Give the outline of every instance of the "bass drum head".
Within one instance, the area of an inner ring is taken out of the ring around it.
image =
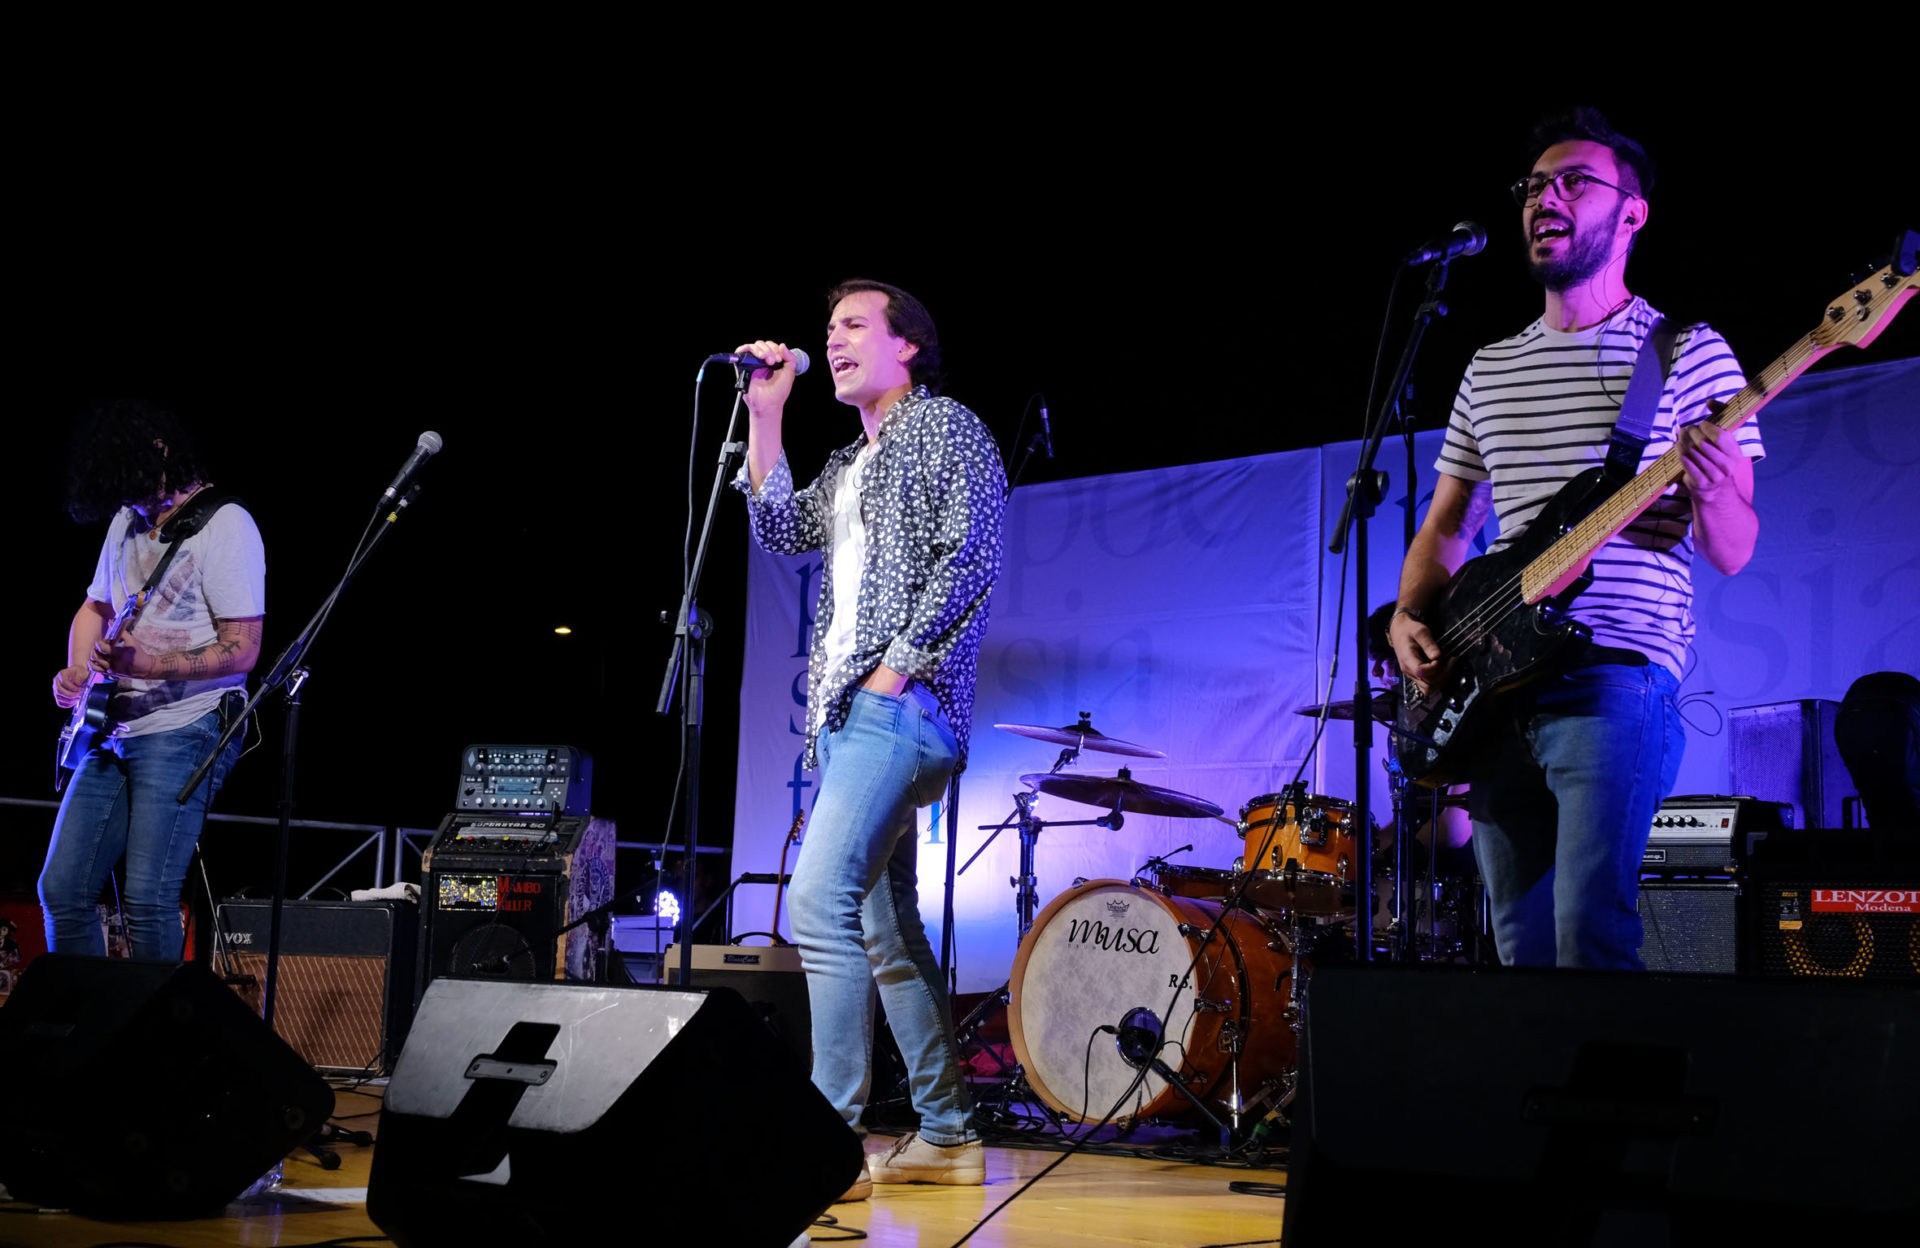
[[[1132,1009],[1151,1010],[1169,1041],[1159,1053],[1166,1066],[1182,1074],[1193,1092],[1209,1100],[1228,1072],[1228,1056],[1220,1051],[1221,1013],[1195,1014],[1195,994],[1233,1003],[1243,1028],[1252,1021],[1241,951],[1258,928],[1238,911],[1222,925],[1219,904],[1163,895],[1113,879],[1084,883],[1058,896],[1041,913],[1019,949],[1010,982],[1009,1037],[1031,1087],[1042,1100],[1073,1121],[1098,1122],[1134,1084],[1138,1071],[1121,1057],[1112,1031]],[[1116,1119],[1170,1117],[1192,1112],[1188,1099],[1149,1071],[1115,1114]],[[1261,933],[1255,978],[1278,978],[1291,964],[1284,954],[1270,954]],[[1291,1033],[1262,1028],[1262,1046],[1285,1043],[1286,1055],[1258,1053],[1261,1070],[1291,1058]],[[1201,928],[1222,927],[1185,986],[1178,988],[1199,946]],[[1183,923],[1195,929],[1191,936],[1181,933]]]

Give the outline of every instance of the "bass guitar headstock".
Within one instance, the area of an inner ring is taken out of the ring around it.
[[[1831,303],[1811,336],[1821,347],[1866,346],[1889,324],[1899,309],[1920,287],[1920,276],[1915,273],[1920,264],[1920,233],[1908,230],[1897,241],[1892,261]]]

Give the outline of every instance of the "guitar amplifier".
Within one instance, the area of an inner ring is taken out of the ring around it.
[[[692,951],[693,986],[701,989],[728,988],[738,993],[804,1070],[812,1069],[810,1000],[798,946],[747,946],[694,944]],[[662,959],[668,985],[679,985],[680,946],[669,945]]]
[[[1684,795],[1667,797],[1656,814],[1642,861],[1642,875],[1677,876],[1732,876],[1758,836],[1791,826],[1792,808],[1789,802],[1763,801],[1747,796]]]
[[[1801,700],[1734,708],[1728,713],[1727,726],[1730,786],[1790,806],[1800,815],[1785,826],[1807,828],[1837,828],[1843,826],[1844,800],[1854,792],[1851,775],[1839,755],[1834,728],[1838,704],[1825,698]]]
[[[398,1057],[413,1014],[419,910],[409,902],[288,901],[284,902],[273,1030],[315,1069],[338,1074],[389,1073]],[[226,959],[215,968],[248,980],[233,987],[257,1014],[262,1010],[271,914],[270,901],[229,898],[218,904],[216,926]]]
[[[455,813],[445,817],[423,857],[426,965],[420,989],[437,976],[531,980],[542,979],[597,980],[607,945],[607,925],[589,924],[556,937],[557,929],[611,900],[613,894],[615,826],[611,820],[581,816],[517,816]]]

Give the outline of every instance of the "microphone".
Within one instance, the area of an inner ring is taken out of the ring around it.
[[[420,434],[412,455],[407,459],[394,479],[382,496],[381,503],[393,500],[425,461],[442,449],[443,440],[437,432],[426,431]]]
[[[750,369],[777,370],[785,366],[782,362],[767,362],[749,354],[733,353],[719,353],[708,357],[707,363],[722,362]],[[810,358],[804,350],[795,348],[790,350],[795,362],[795,375],[806,373],[810,366]]]
[[[1054,458],[1054,448],[1047,408],[1043,400],[1039,410],[1044,433],[1046,452],[1050,460]]]
[[[1409,267],[1434,261],[1447,261],[1458,257],[1478,254],[1486,245],[1487,237],[1485,229],[1476,222],[1469,220],[1457,223],[1449,234],[1409,253],[1404,260]]]

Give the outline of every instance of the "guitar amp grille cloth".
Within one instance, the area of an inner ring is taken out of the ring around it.
[[[314,1068],[340,1073],[389,1072],[400,1051],[412,1015],[419,911],[408,902],[284,902],[273,1030]],[[225,963],[215,969],[251,980],[233,986],[255,1013],[262,1012],[270,923],[270,903],[229,899],[220,904],[218,929],[228,951]]]
[[[1920,987],[1920,830],[1900,829],[1775,833],[1759,843],[1750,865],[1750,880],[1744,890],[1746,948],[1742,968],[1769,977],[1887,981]]]

